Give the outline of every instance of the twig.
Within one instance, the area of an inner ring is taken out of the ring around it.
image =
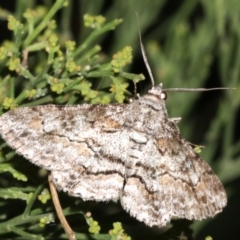
[[[66,219],[62,209],[61,205],[59,201],[58,194],[54,184],[53,185],[51,173],[49,173],[48,178],[50,189],[54,206],[59,219],[61,224],[69,239],[70,240],[76,240],[75,234],[69,225]]]

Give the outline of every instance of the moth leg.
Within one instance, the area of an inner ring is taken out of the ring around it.
[[[53,182],[52,179],[51,173],[49,173],[48,176],[48,180],[51,194],[53,202],[56,212],[61,224],[69,239],[70,240],[76,240],[75,233],[71,228],[68,223],[63,212],[63,210],[62,208],[59,200],[57,191]]]
[[[179,117],[175,117],[171,118],[168,118],[168,120],[176,124],[178,124],[181,120],[183,118]]]

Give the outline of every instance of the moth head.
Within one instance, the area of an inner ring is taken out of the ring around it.
[[[164,100],[164,102],[167,98],[167,94],[166,92],[162,90],[162,83],[161,83],[156,87],[151,88],[148,92],[149,95],[152,95],[156,97],[161,100]]]

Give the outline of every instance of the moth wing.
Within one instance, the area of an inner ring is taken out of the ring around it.
[[[124,165],[127,156],[128,142],[127,132],[123,125],[121,118],[126,105],[92,105],[84,104],[75,106],[57,106],[51,105],[28,108],[19,108],[8,112],[1,116],[0,121],[0,133],[10,147],[16,150],[17,153],[23,156],[33,163],[52,172],[54,182],[58,188],[63,190],[74,196],[80,196],[85,200],[92,199],[103,200],[117,200],[123,185]],[[115,187],[109,192],[110,183],[116,182]],[[95,197],[98,191],[99,197]]]
[[[124,209],[128,211],[131,215],[140,221],[144,222],[149,226],[165,226],[173,217],[200,220],[210,216],[212,217],[221,211],[227,205],[227,197],[223,185],[208,165],[208,164],[195,153],[190,144],[183,139],[179,135],[177,127],[171,126],[167,126],[168,122],[163,124],[166,129],[163,131],[164,135],[160,135],[155,139],[150,137],[145,132],[145,138],[148,139],[141,150],[142,155],[135,153],[134,168],[128,172],[126,183],[124,187],[121,202]],[[140,148],[135,146],[134,149]]]

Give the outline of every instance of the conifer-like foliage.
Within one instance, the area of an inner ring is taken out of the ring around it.
[[[236,239],[240,238],[238,219],[240,192],[239,188],[240,166],[240,140],[239,113],[240,93],[238,88],[240,84],[240,33],[239,29],[240,19],[240,2],[232,0],[226,1],[192,0],[174,1],[150,0],[109,1],[101,0],[57,0],[53,1],[15,0],[8,3],[4,0],[0,4],[0,19],[2,31],[0,38],[0,114],[18,107],[48,104],[75,104],[90,103],[94,104],[127,103],[134,95],[134,85],[137,84],[137,91],[141,96],[151,85],[140,52],[137,23],[135,12],[138,11],[143,41],[154,76],[156,85],[162,82],[164,87],[194,88],[199,87],[237,87],[236,91],[224,91],[200,93],[169,93],[166,103],[170,117],[183,117],[179,125],[183,136],[195,144],[205,146],[200,154],[210,165],[225,185],[229,201],[228,206],[217,217],[199,222],[191,222],[184,220],[172,220],[172,226],[162,229],[152,229],[130,217],[118,204],[108,203],[84,202],[80,199],[73,198],[64,193],[59,193],[59,197],[68,220],[78,239]],[[0,239],[68,239],[56,216],[47,184],[47,172],[35,166],[22,157],[17,155],[1,139],[0,148]]]

